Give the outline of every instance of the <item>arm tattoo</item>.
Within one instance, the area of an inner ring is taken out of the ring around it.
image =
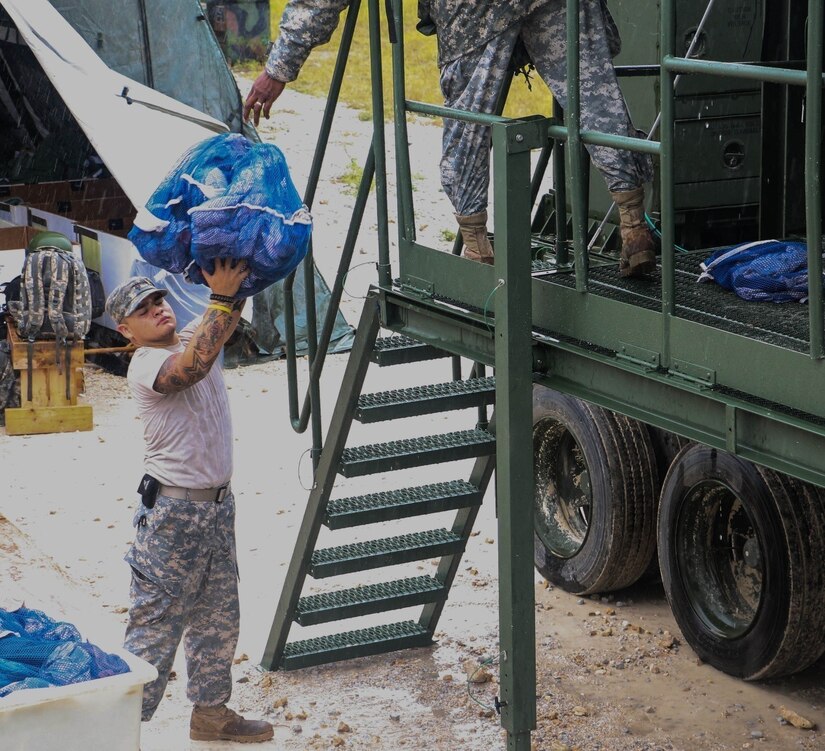
[[[189,387],[203,379],[208,373],[218,356],[230,329],[234,327],[234,318],[218,310],[208,309],[204,315],[201,323],[195,331],[184,352],[170,356],[162,365],[155,380],[154,387],[157,392],[165,394],[177,392]]]

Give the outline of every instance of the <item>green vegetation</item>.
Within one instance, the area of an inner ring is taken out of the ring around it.
[[[449,243],[453,243],[457,237],[456,232],[448,229],[442,229],[440,232],[440,236],[443,241]]]
[[[407,99],[437,104],[443,103],[438,84],[439,73],[436,62],[436,37],[426,37],[415,30],[418,3],[408,0],[404,4],[404,32]],[[370,58],[366,1],[362,5],[340,98],[349,105],[366,113],[371,112]],[[297,80],[288,86],[298,91],[319,96],[326,96],[339,47],[345,11],[338,29],[329,43],[315,49],[310,55]],[[516,117],[549,112],[550,98],[547,87],[533,74],[531,92],[520,75],[514,80],[505,112],[507,116]],[[383,3],[380,3],[384,41],[382,49],[385,95],[388,113],[391,113],[391,90],[392,82],[390,45],[386,36],[386,19],[383,15]],[[280,18],[287,0],[271,0],[272,30],[273,38],[277,38]],[[367,113],[363,119],[370,119]]]
[[[363,167],[356,159],[351,158],[347,167],[342,174],[332,179],[333,182],[343,185],[343,192],[348,195],[356,196],[363,174]]]

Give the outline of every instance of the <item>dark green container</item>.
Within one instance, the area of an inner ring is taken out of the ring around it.
[[[261,61],[265,59],[270,39],[270,0],[207,0],[205,4],[209,21],[227,60],[231,64],[250,60]]]

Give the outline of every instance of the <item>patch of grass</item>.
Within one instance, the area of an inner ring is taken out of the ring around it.
[[[342,174],[332,179],[332,182],[343,185],[343,191],[346,195],[356,196],[363,174],[363,167],[356,159],[351,158],[347,167]]]
[[[440,236],[441,240],[447,243],[454,243],[457,236],[456,232],[452,230],[448,229],[442,229],[440,232]]]
[[[415,30],[417,20],[417,3],[407,2],[404,7],[405,79],[407,99],[443,105],[439,87],[439,73],[436,61],[436,38],[424,36]],[[341,93],[342,101],[355,108],[369,113],[371,109],[371,75],[367,8],[364,2],[361,8]],[[341,16],[339,26],[329,43],[313,50],[296,81],[288,85],[298,91],[319,96],[326,96],[340,43],[346,10]],[[505,116],[520,117],[550,111],[550,96],[546,87],[537,75],[532,75],[532,91],[528,90],[523,77],[519,76],[513,83],[505,111]],[[391,49],[386,32],[386,19],[382,17],[382,60],[386,115],[392,116],[392,76]],[[271,0],[272,38],[277,38],[280,19],[287,0]]]

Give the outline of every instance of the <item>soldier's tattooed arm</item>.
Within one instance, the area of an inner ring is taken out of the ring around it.
[[[207,309],[200,324],[183,352],[171,355],[162,365],[154,382],[155,391],[165,394],[174,393],[190,387],[201,380],[206,376],[216,360],[225,342],[235,327],[240,316],[240,312],[234,312],[231,316],[222,311],[214,309]]]
[[[237,327],[245,301],[240,301],[233,304],[231,314],[217,308],[207,307],[202,319],[183,352],[171,355],[162,365],[154,382],[155,391],[165,394],[178,392],[190,387],[205,377],[218,357],[223,346]],[[213,292],[232,297],[236,294],[242,281],[248,274],[245,262],[240,262],[234,266],[227,260],[217,259],[213,275],[203,272]]]

